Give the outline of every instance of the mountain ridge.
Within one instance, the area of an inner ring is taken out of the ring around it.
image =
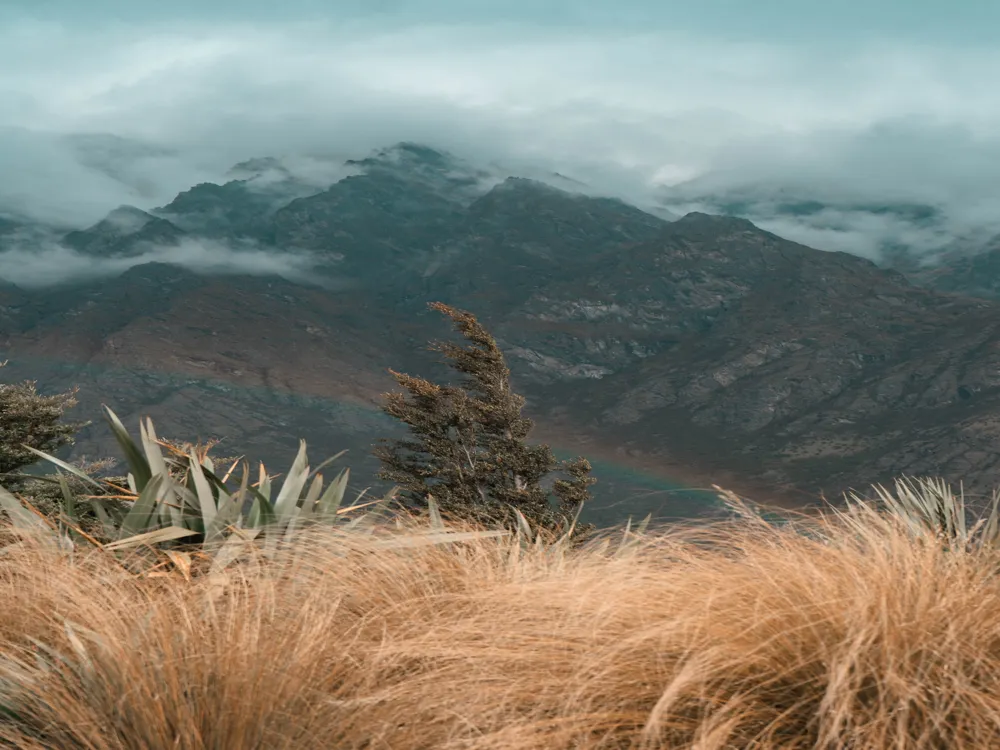
[[[770,499],[791,502],[890,479],[898,473],[943,474],[979,493],[1000,481],[990,448],[1000,436],[1000,304],[920,287],[905,274],[851,254],[816,250],[762,230],[746,219],[692,212],[672,223],[621,201],[590,197],[514,176],[490,184],[474,167],[455,167],[441,151],[404,148],[397,159],[390,149],[348,165],[359,173],[275,207],[276,193],[255,193],[244,179],[184,193],[161,210],[126,210],[72,236],[80,253],[127,256],[157,243],[141,232],[164,221],[178,231],[169,241],[208,238],[237,245],[248,240],[276,256],[308,250],[316,260],[311,276],[354,279],[334,291],[276,275],[174,271],[169,264],[135,266],[123,276],[62,288],[26,290],[0,286],[0,345],[11,369],[54,389],[81,384],[81,407],[95,415],[98,401],[119,401],[126,423],[151,412],[164,435],[228,435],[234,447],[266,460],[299,435],[332,452],[347,446],[362,454],[388,423],[351,412],[344,428],[319,425],[317,407],[295,406],[295,398],[318,398],[376,413],[379,394],[393,386],[388,367],[444,378],[447,373],[425,348],[447,332],[425,304],[437,299],[473,311],[498,338],[540,433],[632,465],[676,467],[678,475],[703,486],[724,478],[729,487],[770,488]],[[111,444],[96,427],[84,435],[77,452],[98,453]],[[40,374],[17,368],[17,362],[52,362]],[[245,173],[276,168],[263,161],[240,167]],[[121,234],[131,219],[139,229]],[[182,385],[166,386],[166,373]],[[359,468],[374,469],[362,455]]]

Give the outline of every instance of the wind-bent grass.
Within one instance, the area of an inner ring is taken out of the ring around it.
[[[417,523],[367,536],[331,526],[301,531],[271,560],[248,559],[225,570],[225,586],[208,578],[142,579],[129,575],[107,554],[92,550],[73,557],[29,541],[0,557],[0,700],[11,713],[0,725],[0,739],[17,748],[159,749],[494,748],[1000,748],[1000,553],[989,549],[956,551],[930,535],[914,536],[900,520],[859,505],[846,516],[829,515],[774,528],[752,518],[699,528],[657,530],[620,549],[614,535],[579,549],[524,547],[514,538],[489,538],[454,544],[419,544],[434,532]]]

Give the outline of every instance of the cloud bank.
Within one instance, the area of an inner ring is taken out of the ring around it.
[[[335,290],[343,289],[348,282],[338,279],[324,260],[313,254],[300,251],[279,253],[247,244],[235,247],[226,243],[203,239],[186,239],[174,246],[150,246],[145,252],[125,257],[102,257],[78,252],[54,242],[51,238],[42,239],[35,236],[28,241],[7,243],[13,246],[0,252],[0,280],[25,289],[39,289],[87,282],[102,278],[118,276],[133,267],[153,262],[170,263],[204,275],[280,276],[293,282]]]
[[[931,253],[950,238],[1000,232],[1000,98],[990,95],[1000,75],[1000,50],[927,34],[896,35],[885,17],[880,36],[845,34],[797,39],[785,34],[746,39],[701,23],[599,23],[608,8],[586,3],[573,24],[557,25],[548,17],[478,21],[471,12],[458,23],[413,3],[385,3],[365,16],[360,5],[332,18],[313,3],[295,20],[194,15],[184,18],[134,18],[119,24],[70,23],[67,8],[49,13],[9,13],[0,28],[0,211],[67,226],[86,226],[123,202],[150,209],[199,181],[220,181],[239,160],[272,155],[357,157],[400,140],[420,141],[478,163],[496,163],[513,172],[550,170],[589,184],[591,189],[644,205],[661,201],[674,211],[742,202],[743,214],[771,230],[816,246],[877,257],[884,244],[902,243],[917,253]],[[870,206],[921,204],[934,210],[932,219],[869,211]],[[824,211],[790,215],[782,205],[811,200],[825,203]],[[80,133],[116,135],[121,141],[79,138]]]

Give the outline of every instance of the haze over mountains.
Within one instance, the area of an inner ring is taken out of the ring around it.
[[[674,222],[616,199],[580,194],[579,185],[562,175],[509,176],[423,145],[405,142],[366,156],[302,160],[262,157],[234,165],[227,182],[194,184],[156,209],[121,206],[90,226],[69,230],[9,216],[0,244],[0,356],[12,360],[4,375],[36,379],[45,390],[81,385],[80,414],[92,418],[106,401],[132,426],[143,413],[152,415],[161,434],[182,437],[224,436],[230,449],[270,462],[288,458],[298,437],[307,437],[316,457],[350,447],[351,464],[362,477],[376,468],[366,453],[372,440],[399,428],[377,412],[378,394],[392,386],[387,367],[446,377],[424,348],[428,340],[449,335],[443,320],[425,310],[426,301],[441,300],[473,311],[496,333],[543,436],[564,450],[701,486],[713,481],[797,503],[911,472],[961,478],[969,490],[988,490],[1000,479],[991,447],[1000,435],[1000,305],[991,300],[1000,279],[997,240],[936,266],[898,264],[908,275],[852,254],[817,250],[781,238],[739,218],[691,212]],[[594,511],[603,522],[639,512],[697,514],[697,503],[615,503],[635,494],[636,485],[612,477]],[[74,452],[92,456],[114,452],[98,424],[87,431]],[[911,207],[867,205],[857,210],[906,213]]]

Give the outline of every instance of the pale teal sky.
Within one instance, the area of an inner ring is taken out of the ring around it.
[[[111,133],[177,149],[178,156],[137,162],[152,202],[164,202],[196,180],[215,179],[234,162],[253,156],[327,151],[354,157],[400,140],[422,141],[472,159],[556,170],[593,184],[595,190],[641,203],[665,186],[696,180],[718,191],[781,186],[801,196],[882,201],[917,200],[940,206],[950,221],[943,231],[958,233],[1000,219],[1000,0],[645,0],[503,0],[170,0],[0,0],[0,205],[86,221],[121,203],[142,203],[130,191],[79,163],[56,136],[67,133]],[[871,224],[870,217],[840,236],[816,235],[816,242],[869,254],[878,237],[911,229]],[[917,245],[938,240],[912,235]]]
[[[725,33],[745,38],[768,39],[797,37],[826,38],[833,36],[873,34],[934,40],[948,38],[961,44],[975,38],[985,43],[996,42],[1000,33],[1000,4],[992,0],[792,0],[501,0],[232,0],[175,0],[168,2],[138,0],[4,0],[7,10],[53,19],[98,22],[116,19],[135,21],[166,20],[221,20],[252,19],[280,21],[348,16],[430,22],[482,22],[500,21],[552,25],[635,25]]]

